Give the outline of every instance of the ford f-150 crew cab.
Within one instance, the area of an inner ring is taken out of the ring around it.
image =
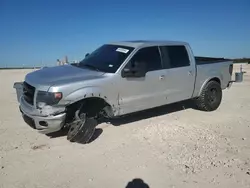
[[[112,118],[168,104],[190,99],[197,105],[198,109],[205,111],[215,111],[219,106],[222,99],[222,90],[228,88],[232,83],[231,79],[233,68],[233,62],[226,59],[195,57],[188,43],[183,42],[165,41],[125,41],[105,44],[86,56],[83,60],[75,64],[66,65],[44,68],[30,73],[26,75],[24,82],[22,82],[23,91],[18,99],[20,110],[25,122],[42,133],[46,134],[59,131],[66,128],[68,131],[67,139],[73,142],[87,143],[93,134],[99,118]]]

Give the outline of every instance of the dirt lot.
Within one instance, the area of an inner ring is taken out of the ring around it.
[[[159,108],[118,120],[109,124],[103,124],[99,125],[92,142],[86,145],[69,143],[64,135],[57,135],[50,137],[38,133],[24,123],[19,112],[13,82],[22,81],[28,70],[0,70],[0,83],[1,93],[0,102],[1,106],[0,111],[0,188],[38,188],[42,187],[49,188],[87,188],[91,187],[114,188],[125,188],[128,182],[136,178],[140,178],[152,188],[185,187],[191,188],[200,187],[204,188],[219,187],[235,188],[250,187],[250,66],[244,65],[244,69],[248,72],[244,76],[244,83],[233,84],[232,88],[223,92],[223,102],[217,111],[209,113],[194,110],[183,104],[177,104]],[[239,71],[239,65],[233,68]]]

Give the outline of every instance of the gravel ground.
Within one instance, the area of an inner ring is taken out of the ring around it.
[[[125,188],[128,183],[136,178],[143,180],[151,188],[169,188],[186,187],[191,188],[200,187],[204,188],[219,187],[235,188],[250,187],[250,65],[244,65],[245,74],[243,83],[236,83],[229,89],[223,91],[223,100],[219,110],[212,112],[203,112],[192,109],[185,102],[151,110],[114,121],[110,124],[104,124],[99,125],[94,138],[90,144],[85,145],[68,142],[63,134],[50,137],[38,133],[24,123],[19,112],[13,82],[22,81],[25,75],[30,70],[0,70],[0,87],[2,91],[0,99],[0,188],[38,188],[42,187],[51,188],[83,188],[100,187],[105,188],[116,187]],[[235,70],[239,71],[239,66],[235,66]]]

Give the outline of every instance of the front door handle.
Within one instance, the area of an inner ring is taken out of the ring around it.
[[[161,75],[159,78],[159,80],[161,80],[165,79],[165,75]]]
[[[188,71],[188,75],[192,75],[192,71]]]

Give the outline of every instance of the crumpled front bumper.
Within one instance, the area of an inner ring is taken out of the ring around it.
[[[45,134],[47,134],[61,130],[65,123],[66,113],[64,112],[60,112],[60,113],[55,115],[51,114],[46,116],[41,115],[41,110],[38,110],[33,107],[26,102],[23,97],[20,97],[20,105],[19,107],[22,114],[24,120],[27,124],[33,128],[38,130],[38,132]]]
[[[13,87],[16,89],[17,100],[19,103],[19,108],[22,114],[22,116],[25,122],[33,128],[38,130],[40,133],[47,134],[61,130],[65,123],[66,116],[65,109],[64,107],[58,107],[46,106],[42,109],[37,109],[33,106],[27,103],[24,99],[22,95],[23,95],[23,82],[15,82]]]

